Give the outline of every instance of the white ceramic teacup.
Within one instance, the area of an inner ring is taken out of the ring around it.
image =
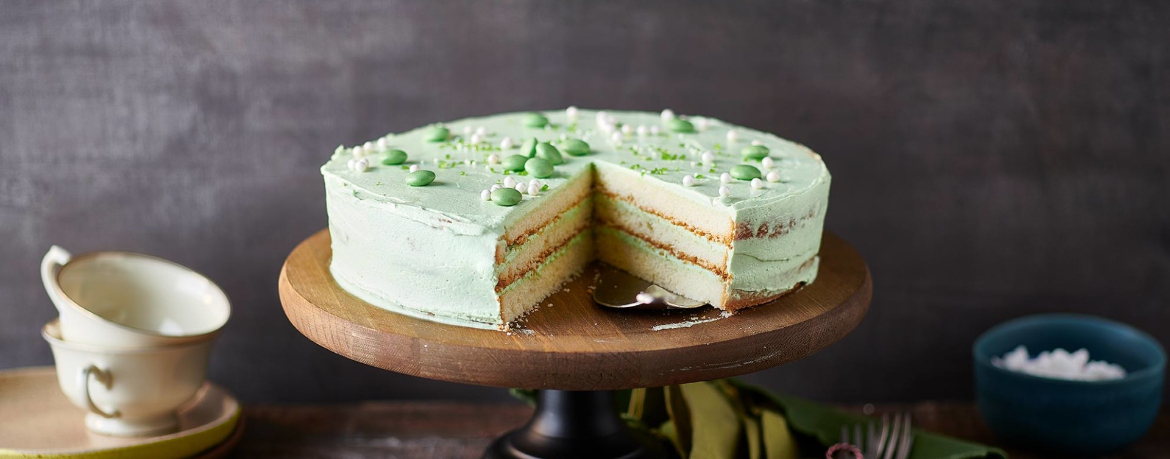
[[[209,354],[213,340],[209,338],[198,342],[146,348],[117,348],[74,343],[61,340],[59,320],[53,320],[43,327],[42,336],[50,344],[55,361],[60,388],[73,404],[88,412],[85,419],[87,428],[95,433],[118,436],[143,436],[164,434],[175,431],[178,426],[177,413],[181,406],[193,398],[204,384]]]
[[[123,252],[96,252],[73,257],[61,247],[53,246],[42,260],[41,273],[45,288],[60,314],[62,336],[66,341],[103,346],[132,347],[171,345],[209,340],[226,322],[230,314],[230,305],[223,291],[207,278],[192,270],[172,262],[145,255]]]

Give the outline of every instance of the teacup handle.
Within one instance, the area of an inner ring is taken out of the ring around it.
[[[41,264],[41,275],[44,286],[48,294],[53,301],[54,306],[61,310],[60,299],[58,293],[60,289],[57,283],[57,272],[60,268],[71,260],[71,254],[61,247],[54,245],[49,250],[43,258]]]
[[[110,389],[113,383],[111,373],[91,364],[82,370],[78,379],[78,383],[80,387],[80,391],[86,403],[88,410],[105,418],[117,418],[121,416],[120,410],[115,410],[111,413],[103,410],[94,403],[91,397],[88,389],[90,376],[103,385],[106,389]]]

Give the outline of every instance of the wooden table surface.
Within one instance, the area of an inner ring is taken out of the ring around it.
[[[531,413],[531,408],[517,404],[481,404],[425,402],[371,402],[354,405],[300,406],[255,405],[245,408],[247,427],[243,438],[231,457],[255,459],[279,458],[286,459],[407,459],[478,458],[493,437],[523,423]],[[913,412],[916,427],[988,444],[996,444],[970,402],[923,402],[912,404],[876,406],[877,412],[898,410]],[[1118,459],[1170,457],[1170,414],[1162,414],[1146,437],[1126,450],[1109,457]],[[1040,458],[1006,447],[1013,459]],[[861,411],[860,406],[850,406],[843,409]]]

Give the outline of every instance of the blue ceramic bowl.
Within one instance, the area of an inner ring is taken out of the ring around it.
[[[986,332],[976,340],[973,350],[977,404],[988,426],[1001,440],[1039,451],[1064,455],[1097,455],[1117,450],[1135,441],[1146,433],[1160,409],[1166,356],[1160,344],[1149,335],[1128,325],[1096,317],[1083,315],[1050,314],[1023,317],[999,325]],[[1003,355],[1020,345],[1025,345],[1033,358],[1039,352],[1062,348],[1071,352],[1086,347],[1092,360],[1103,360],[1123,366],[1127,373],[1126,378],[1110,381],[1073,381],[1053,379],[1013,372],[993,365],[990,357]]]

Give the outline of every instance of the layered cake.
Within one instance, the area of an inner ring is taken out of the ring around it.
[[[730,312],[767,302],[815,279],[831,176],[821,158],[803,145],[711,118],[677,116],[668,109],[661,113],[581,110],[571,107],[566,110],[503,114],[430,125],[349,148],[339,147],[323,168],[332,245],[331,273],[341,287],[369,303],[399,313],[458,325],[503,329],[537,307],[595,258],[684,296]]]

